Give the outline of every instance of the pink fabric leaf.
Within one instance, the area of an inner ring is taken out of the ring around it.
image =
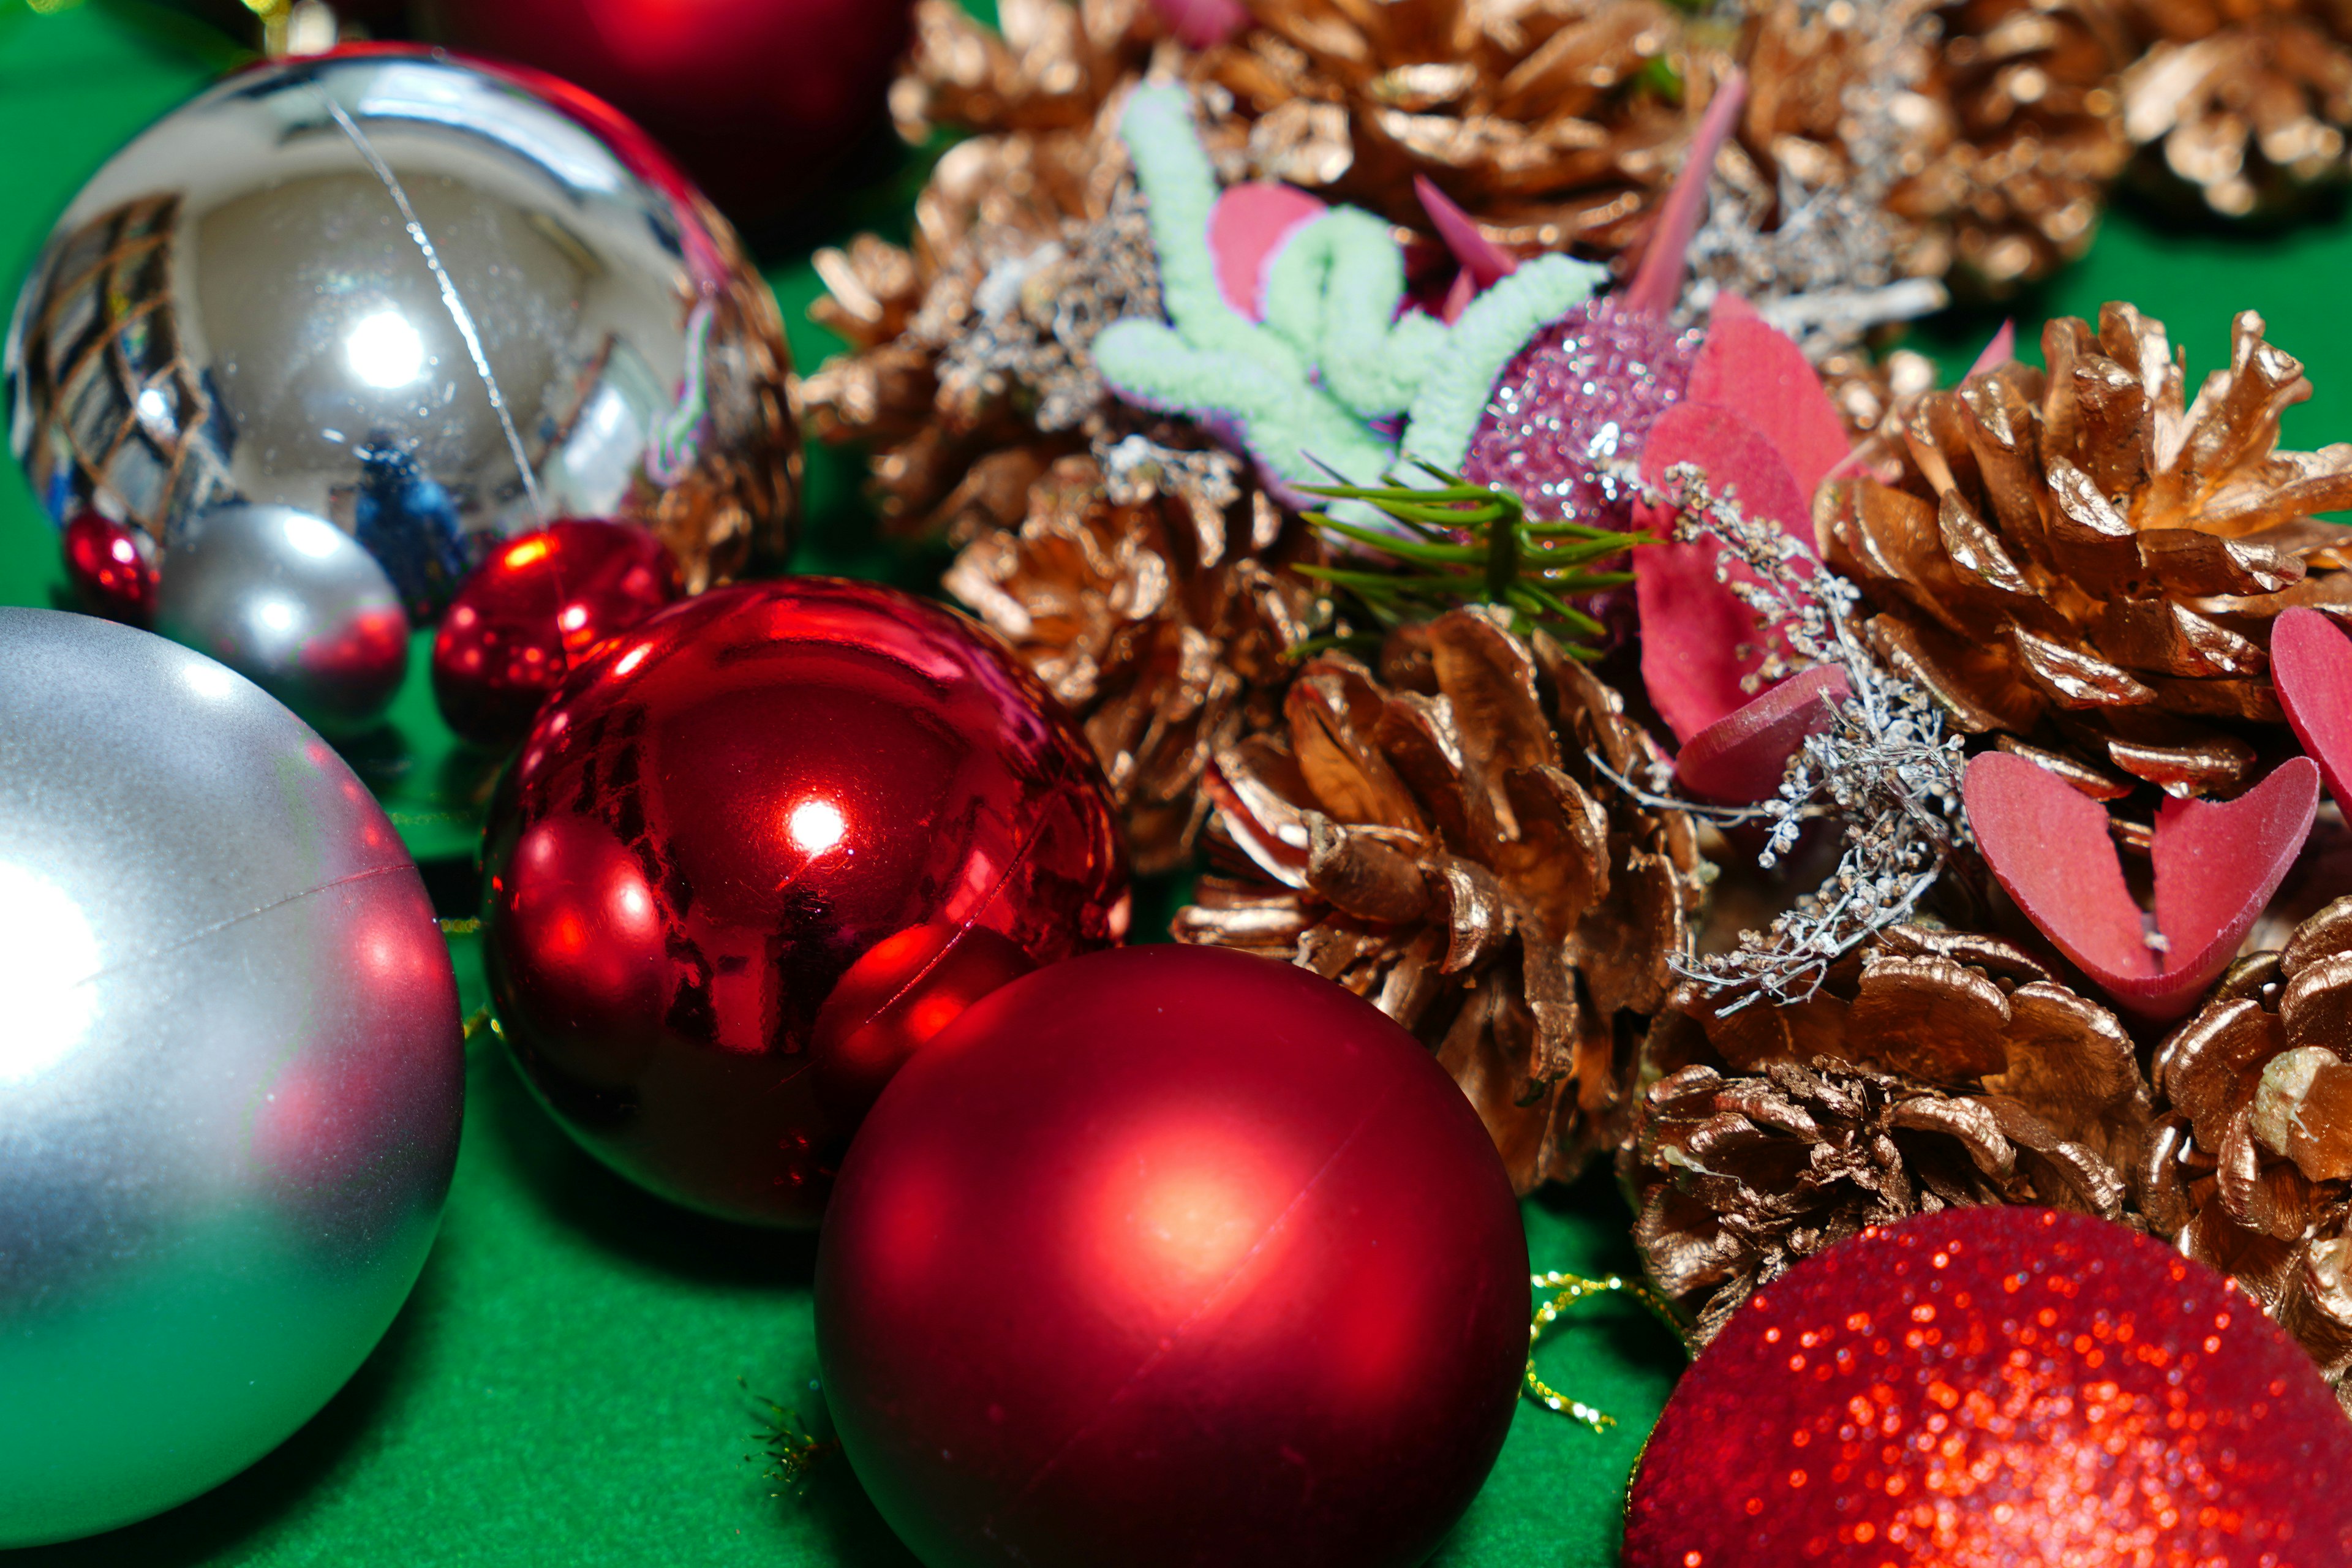
[[[2059,777],[2022,757],[1993,751],[1971,761],[1962,788],[1969,818],[1990,868],[2029,920],[2126,1011],[2150,1022],[2166,1023],[2187,1014],[2227,964],[2300,850],[2315,817],[2319,773],[2307,759],[2294,759],[2234,802],[2169,801],[2158,813],[2153,834],[2157,927],[2168,942],[2162,960],[2147,943],[2145,920],[2125,882],[2104,807]]]
[[[1769,799],[1779,792],[1790,760],[1808,737],[1829,728],[1834,720],[1833,709],[1850,700],[1851,689],[1844,672],[1833,665],[1810,668],[1759,695],[1694,736],[1675,761],[1677,782],[1692,797],[1729,805],[1747,805]]]
[[[1680,742],[1686,742],[1750,701],[1742,681],[1760,665],[1764,637],[1752,613],[1715,574],[1722,552],[1714,542],[1663,543],[1640,547],[1632,553],[1642,632],[1642,672],[1652,703]],[[1671,407],[1650,430],[1642,453],[1644,479],[1663,485],[1667,468],[1687,461],[1698,467],[1718,495],[1729,489],[1748,516],[1772,521],[1811,551],[1809,509],[1785,460],[1752,423],[1733,409],[1686,401]],[[1640,525],[1666,533],[1666,519],[1643,507],[1635,513]]]
[[[1996,367],[2014,357],[2015,324],[2013,318],[2006,320],[1979,353],[1962,379]]]
[[[2298,606],[2281,614],[2273,624],[2271,647],[2272,675],[2286,716],[2303,749],[2317,764],[2337,805],[2352,815],[2352,642],[2324,613]]]
[[[1686,395],[1690,401],[1714,403],[1738,410],[1754,423],[1781,454],[1809,504],[1823,479],[1843,464],[1853,449],[1842,417],[1822,385],[1819,374],[1795,342],[1768,323],[1738,296],[1720,295],[1712,310],[1706,335],[1694,363]]]
[[[1151,0],[1161,21],[1178,40],[1194,49],[1204,49],[1223,42],[1243,29],[1249,21],[1248,12],[1240,0]]]
[[[1517,269],[1517,258],[1486,237],[1478,228],[1474,219],[1425,175],[1414,175],[1414,190],[1437,233],[1462,268],[1472,278],[1475,289],[1485,289]]]
[[[1325,203],[1294,187],[1271,182],[1251,182],[1227,187],[1213,205],[1209,221],[1208,242],[1221,294],[1232,308],[1255,322],[1264,320],[1267,279],[1274,258],[1299,229],[1326,212]]]
[[[1688,247],[1701,220],[1717,154],[1729,136],[1748,89],[1744,71],[1735,67],[1722,81],[1692,137],[1689,152],[1653,226],[1636,274],[1621,299],[1624,309],[1661,317],[1669,312],[1681,291]]]

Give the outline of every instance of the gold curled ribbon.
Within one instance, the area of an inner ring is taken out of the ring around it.
[[[810,1433],[799,1414],[776,1400],[751,1393],[745,1379],[739,1378],[739,1386],[757,1410],[762,1421],[762,1430],[751,1435],[762,1445],[762,1454],[746,1456],[747,1462],[764,1458],[768,1465],[762,1476],[781,1488],[771,1496],[799,1495],[804,1490],[814,1468],[840,1447],[838,1439],[820,1439]]]
[[[1560,1393],[1544,1381],[1538,1371],[1534,1353],[1544,1334],[1570,1305],[1592,1295],[1623,1293],[1643,1303],[1670,1327],[1677,1327],[1670,1304],[1646,1283],[1615,1275],[1591,1279],[1559,1269],[1530,1275],[1532,1288],[1555,1292],[1534,1309],[1530,1330],[1530,1349],[1524,1376],[1524,1390],[1528,1396],[1553,1412],[1572,1416],[1597,1435],[1616,1424],[1615,1418],[1596,1407]]]

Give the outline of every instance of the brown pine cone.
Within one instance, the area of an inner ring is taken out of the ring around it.
[[[2223,216],[2239,216],[2290,200],[2299,189],[2343,172],[2346,128],[2352,125],[2352,8],[2337,0],[2126,0],[2133,21],[2147,49],[2122,79],[2123,125],[2130,141]]]
[[[1921,91],[1943,123],[1922,130],[1925,167],[1894,192],[1888,204],[1898,214],[1949,234],[1956,275],[1997,296],[2087,251],[2108,185],[2128,160],[2115,77],[2132,58],[2132,42],[2110,0],[1948,0],[1933,8],[1941,41],[1929,49]]]
[[[810,313],[853,345],[803,381],[801,395],[811,429],[826,442],[864,441],[872,448],[872,491],[886,525],[898,532],[947,531],[959,538],[1022,523],[1027,486],[1061,456],[1086,449],[1111,403],[1086,350],[1100,326],[1126,315],[1159,312],[1158,268],[1115,127],[1123,92],[1147,60],[1156,31],[1148,0],[1106,0],[1079,8],[1059,0],[1006,0],[1000,37],[948,0],[922,0],[915,52],[891,99],[903,134],[919,142],[939,125],[980,132],[942,154],[916,205],[914,244],[906,249],[864,235],[846,250],[820,250],[814,263],[830,293]]]
[[[1633,1237],[1659,1288],[1694,1314],[1702,1345],[1749,1293],[1802,1258],[1868,1226],[1962,1204],[2040,1204],[2120,1218],[2147,1126],[2149,1101],[2129,1037],[2111,1013],[2059,984],[2026,954],[1997,939],[1902,925],[1832,970],[1822,989],[1804,1003],[1719,1010],[1694,985],[1677,990],[1643,1043],[1633,1133],[1618,1165],[1637,1215]]]
[[[2191,1257],[2232,1276],[2304,1344],[2349,1405],[2352,1401],[2352,900],[2343,898],[2304,922],[2282,950],[2261,952],[2236,963],[2200,1013],[2162,1043],[2153,1063],[2160,1113],[2150,1132],[2140,1173],[2141,1203],[2150,1226]]]
[[[1687,816],[1643,809],[1598,773],[1586,753],[1596,751],[1619,774],[1645,773],[1659,754],[1612,691],[1541,633],[1523,641],[1484,610],[1457,610],[1388,643],[1380,677],[1337,653],[1309,659],[1284,700],[1286,728],[1220,752],[1209,785],[1218,805],[1212,843],[1238,875],[1206,877],[1172,929],[1180,941],[1256,950],[1323,973],[1369,998],[1429,1044],[1480,1110],[1520,1191],[1573,1175],[1622,1135],[1633,1046],[1672,984],[1671,962],[1687,952],[1703,868]]]
[[[1506,246],[1613,255],[1642,231],[1646,210],[1679,168],[1694,116],[1727,68],[1728,37],[1712,46],[1698,39],[1663,0],[1560,0],[1536,6],[1502,0],[1391,0],[1370,6],[1348,0],[1250,0],[1255,24],[1193,63],[1213,112],[1230,110],[1230,132],[1256,177],[1288,182],[1421,229],[1428,226],[1412,178],[1425,174]]]
[[[1109,450],[1112,476],[1089,456],[1063,458],[1026,491],[1027,515],[1018,528],[985,531],[966,546],[944,577],[942,585],[993,628],[1082,723],[1121,810],[1135,868],[1145,875],[1173,869],[1190,855],[1208,806],[1201,784],[1212,755],[1279,722],[1289,650],[1305,639],[1318,611],[1315,585],[1288,568],[1318,552],[1311,533],[1251,484],[1240,461],[1219,450],[1172,451],[1135,436]]]
[[[2162,326],[2125,305],[2106,306],[2096,334],[2077,318],[2050,321],[2042,341],[2050,373],[2013,361],[1917,400],[1899,421],[1892,483],[1868,479],[1840,484],[1822,531],[1827,559],[1861,586],[1876,612],[1870,634],[1890,663],[1930,689],[1965,731],[2033,736],[2180,795],[2233,791],[2248,779],[2254,750],[2210,721],[2275,726],[2283,718],[2266,664],[2269,625],[2281,608],[2305,604],[2352,617],[2352,586],[2341,530],[2311,515],[2352,503],[2352,444],[2306,453],[2277,449],[2280,412],[2311,393],[2299,363],[2265,342],[2259,315],[2237,317],[2231,368],[2211,374],[2191,405]]]

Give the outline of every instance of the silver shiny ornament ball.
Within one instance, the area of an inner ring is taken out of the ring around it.
[[[354,1373],[399,1310],[430,1249],[456,1157],[463,1100],[462,1036],[451,965],[420,878],[383,812],[322,740],[256,686],[215,662],[152,634],[81,615],[0,607],[0,1549],[89,1535],[159,1512],[224,1481],[292,1434]]]
[[[155,630],[242,673],[321,732],[349,735],[378,723],[398,693],[408,664],[409,623],[385,570],[357,542],[321,518],[282,505],[233,503],[213,509],[180,530],[161,563]]]
[[[430,617],[492,536],[526,532],[564,515],[617,519],[648,525],[678,554],[689,592],[788,552],[801,458],[785,391],[790,363],[773,300],[728,226],[642,133],[605,105],[552,79],[403,47],[266,62],[234,74],[134,139],[86,184],[59,220],[18,298],[5,353],[11,446],[59,523],[89,507],[171,545],[192,521],[222,502],[283,503],[330,520],[376,553],[415,616]]]

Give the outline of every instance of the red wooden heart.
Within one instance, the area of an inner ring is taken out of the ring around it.
[[[2273,625],[2271,647],[2272,675],[2288,721],[2307,754],[2316,763],[2338,807],[2352,811],[2352,642],[2325,614],[2300,606],[2280,614]]]
[[[1843,669],[1826,664],[1809,668],[1765,692],[1693,737],[1675,760],[1676,779],[1685,791],[1696,798],[1740,805],[1766,800],[1779,791],[1789,760],[1809,736],[1827,729],[1833,721],[1833,707],[1850,700],[1851,689]]]
[[[2152,1022],[2168,1021],[2186,1014],[2230,961],[2307,837],[2315,811],[2319,773],[2307,759],[2293,759],[2237,801],[2168,801],[2155,823],[2156,924],[2168,944],[2162,962],[2146,942],[2144,919],[2124,881],[2104,807],[2046,770],[2020,757],[1996,751],[1975,758],[1962,785],[1969,821],[1989,866],[2026,917],[2125,1010]]]

